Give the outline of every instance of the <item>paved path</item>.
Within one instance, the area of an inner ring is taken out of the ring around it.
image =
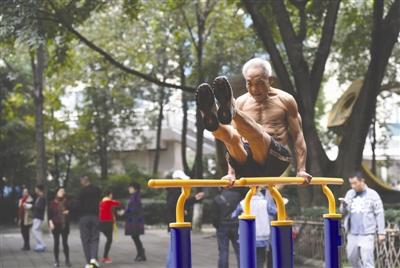
[[[169,237],[166,231],[161,229],[147,229],[145,234],[142,238],[148,260],[147,262],[137,263],[133,261],[136,255],[136,251],[132,240],[128,237],[123,235],[121,228],[114,240],[110,254],[114,262],[111,264],[105,264],[101,267],[125,268],[130,267],[135,267],[139,268],[144,267],[152,268],[165,267],[165,262],[168,245]],[[48,233],[44,235],[45,241],[49,249],[43,253],[38,253],[31,251],[21,251],[22,243],[22,238],[17,228],[5,228],[0,226],[0,268],[28,268],[32,267],[39,268],[53,267],[52,238]],[[215,232],[211,228],[205,230],[204,234],[192,234],[192,258],[193,268],[206,268],[217,267],[217,242],[215,236]],[[80,241],[78,229],[74,226],[71,230],[69,240],[71,260],[73,267],[84,267],[84,258]],[[100,240],[99,255],[101,256],[104,246],[105,239],[102,234]],[[230,253],[230,267],[237,267],[233,252]],[[61,267],[63,267],[64,256],[61,249],[60,255]],[[31,247],[33,247],[34,243],[31,237]]]

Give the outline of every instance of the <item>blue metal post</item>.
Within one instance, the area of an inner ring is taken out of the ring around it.
[[[240,253],[240,267],[251,268],[256,268],[256,245],[255,222],[255,217],[248,216],[244,219],[241,215],[239,218],[239,231]]]
[[[273,266],[275,268],[292,268],[294,265],[293,249],[292,230],[292,225],[279,225],[279,222],[273,222],[273,225],[271,226],[272,236],[272,244]]]
[[[337,268],[341,267],[340,248],[342,244],[342,240],[340,234],[340,218],[330,218],[324,217],[324,229],[325,251],[325,268]]]
[[[191,227],[173,227],[169,230],[171,230],[171,236],[172,258],[172,268],[192,268],[191,255]]]

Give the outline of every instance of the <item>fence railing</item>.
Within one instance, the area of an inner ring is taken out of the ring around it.
[[[294,249],[295,255],[304,258],[320,261],[324,261],[324,224],[321,222],[313,221],[295,220],[295,225],[293,229],[294,243],[295,247]],[[398,227],[391,225],[386,230],[386,239],[383,243],[379,243],[376,238],[375,247],[375,263],[377,268],[400,268],[400,232]],[[343,243],[341,249],[341,257],[342,263],[347,262],[346,249],[347,242],[343,227],[342,229]]]

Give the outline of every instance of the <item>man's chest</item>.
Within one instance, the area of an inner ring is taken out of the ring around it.
[[[350,205],[350,212],[353,213],[366,213],[373,212],[373,200],[364,196],[356,196],[352,201]]]
[[[244,113],[249,116],[258,123],[262,125],[272,127],[277,126],[281,126],[286,124],[286,109],[277,101],[267,101],[261,104],[254,102],[249,101],[244,104],[240,109]]]

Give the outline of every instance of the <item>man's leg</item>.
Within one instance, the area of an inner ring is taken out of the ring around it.
[[[241,265],[240,264],[240,250],[239,241],[238,243],[239,238],[238,229],[239,227],[235,225],[235,227],[230,227],[229,236],[229,240],[230,238],[235,254],[235,255],[237,262],[237,266]]]
[[[233,157],[237,162],[241,164],[245,162],[247,158],[247,154],[245,150],[241,141],[241,138],[237,130],[232,127],[233,126],[219,124],[219,126],[217,130],[213,132],[212,133],[216,139],[217,139],[223,142],[227,149],[231,157]]]
[[[269,149],[271,142],[271,138],[257,122],[249,116],[241,111],[237,110],[233,117],[233,121],[240,136],[244,137],[248,142],[254,159],[258,164],[263,164],[267,158]]]
[[[227,232],[227,228],[221,226],[217,229],[217,233],[218,253],[218,268],[229,268],[229,241]]]
[[[347,257],[353,268],[359,268],[363,267],[360,265],[360,249],[358,245],[358,238],[359,236],[348,234],[347,237],[347,244],[346,249]]]
[[[257,268],[263,268],[265,267],[266,253],[266,247],[258,247],[256,248],[257,264]]]
[[[32,232],[36,243],[35,250],[44,250],[45,248],[44,242],[43,242],[41,229],[42,220],[38,219],[33,219],[33,225]]]
[[[82,217],[81,217],[79,222],[80,236],[84,253],[85,255],[87,265],[90,261],[90,249],[89,244],[90,236],[90,232],[88,224],[88,216],[84,216]]]
[[[374,244],[375,236],[373,235],[367,235],[363,236],[360,236],[360,241],[359,246],[360,244],[360,251],[362,266],[364,268],[374,268]]]
[[[90,232],[90,253],[91,259],[98,259],[98,255],[99,239],[100,234],[99,231],[99,221],[97,216],[90,216],[91,225]]]

